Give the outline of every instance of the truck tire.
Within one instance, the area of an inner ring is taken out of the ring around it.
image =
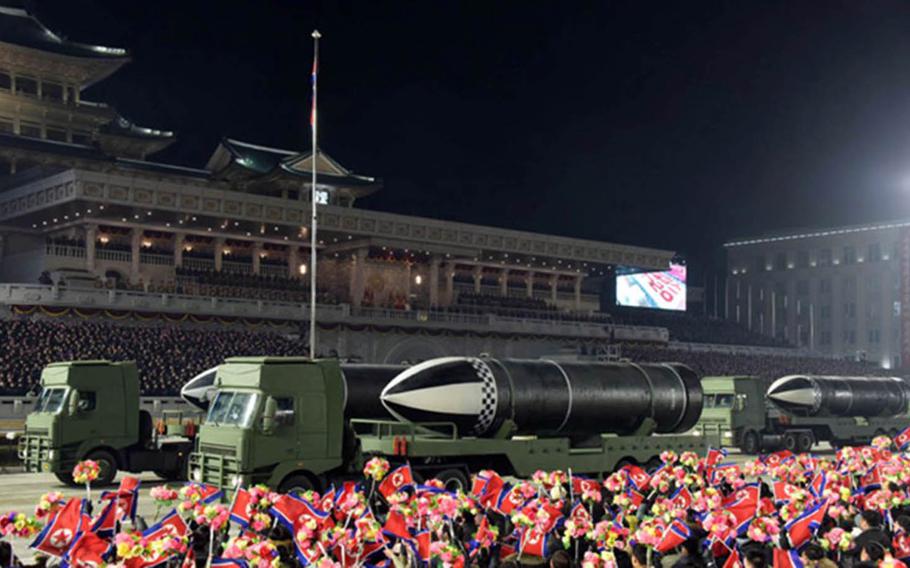
[[[441,471],[435,477],[438,481],[442,482],[446,490],[454,492],[460,490],[465,493],[470,488],[468,478],[462,470],[452,468]]]
[[[55,472],[54,474],[57,479],[62,483],[70,487],[76,487],[78,486],[73,479],[72,474],[72,470],[64,472]]]
[[[797,448],[799,453],[804,453],[810,451],[815,443],[814,435],[810,432],[802,432],[797,435],[796,440]]]
[[[750,430],[743,434],[742,442],[740,448],[744,454],[755,455],[761,451],[760,439],[758,433]]]
[[[798,448],[797,435],[791,432],[786,432],[783,437],[783,445],[785,449],[791,452],[798,452]]]
[[[160,478],[166,481],[172,481],[187,480],[186,473],[187,472],[179,470],[154,470],[154,474]]]
[[[311,490],[317,490],[317,486],[309,476],[305,474],[294,474],[284,479],[279,486],[279,493],[304,493]]]
[[[94,461],[98,463],[100,471],[97,479],[93,484],[97,486],[108,486],[112,484],[117,474],[117,460],[111,453],[105,450],[95,450],[88,454],[84,459]]]

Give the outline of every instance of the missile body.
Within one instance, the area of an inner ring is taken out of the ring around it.
[[[390,382],[382,392],[382,402],[391,414],[402,420],[414,422],[451,422],[457,425],[459,432],[479,436],[493,436],[507,419],[513,421],[517,429],[512,433],[545,436],[587,436],[604,433],[628,434],[634,431],[649,417],[654,419],[659,433],[683,432],[692,428],[700,416],[702,405],[702,391],[699,379],[691,369],[679,364],[589,363],[585,362],[559,363],[547,360],[496,359],[461,357],[445,357],[426,361],[407,369]]]
[[[377,419],[387,419],[392,418],[380,402],[380,396],[383,386],[408,367],[399,365],[342,364],[341,368],[345,381],[345,415],[350,418]],[[216,393],[215,380],[218,367],[213,367],[194,377],[181,388],[180,396],[190,404],[206,412]]]
[[[895,377],[852,377],[791,375],[779,378],[770,385],[766,394],[769,400],[783,410],[799,415],[814,416],[865,417],[887,417],[907,413],[910,400],[910,386],[902,379]]]

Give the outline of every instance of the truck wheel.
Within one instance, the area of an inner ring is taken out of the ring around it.
[[[810,451],[815,442],[813,434],[808,432],[798,433],[796,441],[798,450],[801,454],[802,453]]]
[[[747,431],[743,436],[741,447],[741,451],[745,454],[755,455],[761,451],[759,437],[757,433],[753,431]]]
[[[795,434],[787,432],[783,437],[783,444],[785,449],[793,452],[797,452],[798,450],[797,436]]]
[[[462,492],[467,491],[469,484],[467,476],[461,470],[455,469],[445,469],[435,476],[437,480],[443,483],[444,487],[447,491],[455,492],[461,490]]]
[[[179,470],[154,470],[155,475],[162,479],[167,481],[171,481],[186,480],[185,472],[183,472]]]
[[[304,493],[312,490],[316,490],[316,486],[310,477],[304,474],[295,474],[297,475],[292,475],[283,480],[279,487],[279,492],[292,494],[297,493]]]
[[[95,450],[87,455],[85,459],[97,462],[100,470],[98,478],[94,483],[98,486],[107,486],[112,484],[117,474],[117,462],[114,456],[109,452],[105,450]]]
[[[70,487],[76,487],[78,486],[73,479],[72,475],[72,471],[67,471],[65,472],[55,472],[54,474],[57,479],[62,483]]]

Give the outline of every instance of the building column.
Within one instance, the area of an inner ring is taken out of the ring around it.
[[[173,249],[174,263],[176,268],[182,268],[183,264],[183,258],[185,238],[185,233],[174,233],[174,251]]]
[[[558,298],[558,282],[559,274],[552,274],[550,277],[550,299],[552,304],[556,305]]]
[[[365,264],[368,251],[366,248],[360,248],[355,251],[352,268],[351,281],[351,304],[356,307],[360,307],[364,296],[365,278]],[[410,265],[408,265],[408,291],[410,288]]]
[[[138,283],[140,276],[140,259],[141,243],[143,235],[143,231],[140,229],[132,229],[131,234],[131,259],[130,282],[134,284]]]
[[[477,294],[481,293],[483,267],[478,265],[474,267],[472,275],[474,284],[474,293]]]
[[[439,272],[441,261],[440,257],[435,255],[430,259],[429,274],[429,301],[430,307],[438,307],[439,303]]]
[[[529,298],[533,298],[535,276],[535,272],[529,271],[526,276],[526,280],[527,296]]]
[[[446,266],[444,271],[445,285],[445,296],[443,301],[446,306],[450,306],[455,303],[454,292],[454,278],[456,270],[455,264],[450,262]]]
[[[261,272],[261,253],[263,252],[263,248],[262,243],[257,241],[254,244],[252,248],[252,270],[254,275],[259,275]]]
[[[510,269],[502,269],[500,276],[500,295],[504,297],[508,296],[508,289]]]
[[[86,270],[91,273],[94,273],[96,266],[95,258],[97,234],[97,225],[91,224],[85,226],[85,241],[86,263]]]
[[[577,312],[581,310],[581,290],[582,286],[583,276],[579,275],[575,280],[574,289],[574,308]]]
[[[300,263],[299,256],[299,247],[296,245],[290,245],[288,248],[288,278],[300,277],[299,268]]]
[[[214,256],[215,272],[221,272],[223,265],[223,254],[225,242],[225,238],[217,237],[214,242]]]

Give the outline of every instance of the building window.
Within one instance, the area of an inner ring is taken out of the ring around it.
[[[91,144],[91,135],[89,132],[81,131],[72,131],[72,143],[76,144],[87,145]]]
[[[796,291],[798,295],[808,295],[809,291],[809,284],[807,280],[798,280],[796,286]]]
[[[856,255],[854,247],[850,246],[845,246],[843,250],[843,261],[845,265],[855,264],[856,260]]]
[[[831,343],[831,332],[829,331],[822,331],[821,334],[820,339],[820,343],[823,345],[830,345]]]
[[[855,312],[856,304],[852,302],[846,302],[842,304],[843,308],[843,314],[845,318],[855,318]]]
[[[54,101],[63,102],[63,86],[55,83],[44,82],[42,85],[42,98]]]
[[[870,262],[877,262],[881,260],[881,247],[879,242],[869,244],[868,248],[867,261]]]
[[[60,142],[66,142],[66,132],[65,130],[48,127],[46,130],[46,135],[47,139]]]
[[[820,318],[824,320],[830,319],[831,315],[831,306],[829,305],[822,305],[820,308]]]
[[[12,118],[0,117],[0,132],[7,133],[14,133],[14,121]]]
[[[25,136],[37,138],[41,138],[41,129],[40,125],[30,123],[20,122],[20,135]]]
[[[842,331],[842,339],[843,343],[851,345],[855,344],[855,330],[848,330],[846,329]]]
[[[809,253],[806,251],[799,251],[797,254],[797,268],[808,268],[809,264]]]
[[[819,252],[819,257],[818,261],[820,266],[830,266],[832,262],[832,254],[830,249],[821,249]]]
[[[819,292],[823,294],[827,293],[831,293],[831,282],[828,278],[824,278],[819,280]]]
[[[11,76],[5,72],[0,72],[0,88],[8,91],[11,90],[12,82]]]
[[[766,269],[765,259],[764,255],[758,255],[755,259],[755,270],[758,274]]]
[[[880,341],[880,330],[876,329],[869,329],[868,332],[868,343],[873,344],[878,344]]]
[[[37,97],[38,93],[38,82],[34,79],[17,75],[16,80],[16,93],[23,95],[33,96]]]

